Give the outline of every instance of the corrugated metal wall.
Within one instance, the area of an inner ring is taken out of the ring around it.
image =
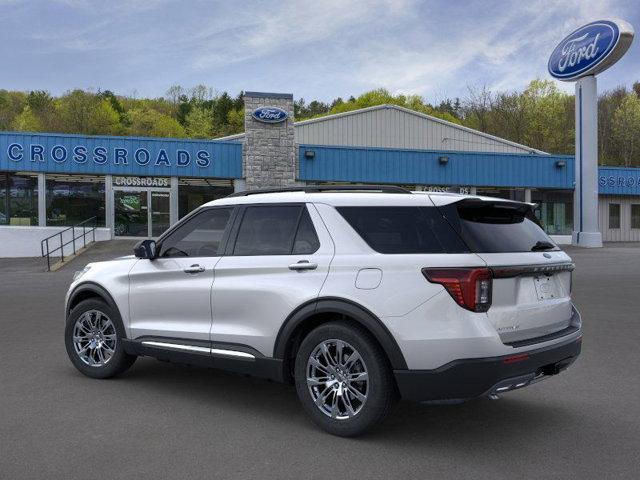
[[[344,147],[330,147],[314,145],[300,145],[299,150],[299,179],[310,181],[339,181],[373,183],[387,183],[434,185],[451,185],[528,187],[573,189],[574,179],[574,157],[568,156],[440,151]],[[307,158],[305,151],[313,151],[314,158]],[[440,162],[439,157],[448,157],[446,165]],[[559,168],[555,162],[561,161],[566,164]]]
[[[601,195],[599,198],[599,207],[598,218],[599,228],[602,234],[603,241],[619,242],[623,241],[640,241],[640,229],[635,228],[631,228],[631,204],[640,204],[640,198],[627,196],[615,195]],[[620,228],[616,229],[609,228],[609,204],[620,204]]]
[[[329,117],[325,120],[299,123],[295,127],[296,143],[303,144],[353,146],[392,148],[446,150],[511,153],[529,153],[532,149],[522,146],[518,146],[468,129],[460,128],[400,109],[386,107],[356,112],[355,113]]]

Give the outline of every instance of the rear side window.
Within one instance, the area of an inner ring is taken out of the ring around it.
[[[477,253],[496,253],[558,250],[557,246],[543,230],[529,205],[500,202],[492,202],[471,200],[457,202],[441,208],[453,226],[471,250]]]
[[[309,254],[314,253],[320,246],[318,238],[306,206],[298,205],[280,205],[276,206],[257,206],[247,207],[241,222],[232,255],[240,256]]]
[[[314,227],[312,221],[306,208],[304,208],[302,214],[296,235],[293,248],[293,254],[311,254],[318,250],[320,244]]]
[[[465,253],[469,250],[435,207],[337,207],[338,211],[372,249],[380,253],[391,254],[457,253]]]

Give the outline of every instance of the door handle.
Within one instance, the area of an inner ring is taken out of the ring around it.
[[[310,270],[314,270],[319,266],[315,263],[310,263],[310,262],[306,260],[302,260],[298,262],[293,264],[290,264],[288,268],[291,270],[297,271]]]
[[[195,264],[188,267],[183,270],[185,273],[192,274],[201,273],[205,271],[205,267],[201,266],[197,264]]]

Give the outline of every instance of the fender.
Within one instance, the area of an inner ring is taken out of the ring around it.
[[[68,316],[71,310],[69,307],[73,302],[74,299],[83,293],[90,292],[100,297],[112,308],[119,312],[119,310],[112,296],[108,292],[107,290],[98,284],[90,281],[87,281],[76,286],[70,295],[67,304],[65,307],[65,316]]]
[[[394,370],[407,370],[407,365],[403,355],[397,343],[385,325],[374,314],[364,307],[354,302],[340,298],[324,297],[307,303],[301,306],[287,318],[277,335],[274,350],[274,359],[284,359],[287,345],[294,332],[301,325],[311,316],[321,313],[334,313],[348,316],[356,321],[370,332],[382,347]]]

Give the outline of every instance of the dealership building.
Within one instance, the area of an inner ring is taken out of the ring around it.
[[[394,184],[417,190],[453,191],[533,202],[547,231],[559,241],[568,243],[576,221],[573,206],[575,175],[574,156],[554,155],[397,106],[384,105],[297,122],[293,118],[293,95],[249,92],[245,93],[245,133],[214,140],[197,140],[0,132],[0,256],[34,256],[40,253],[40,240],[67,227],[88,220],[97,225],[97,239],[156,236],[199,205],[239,190],[310,184]],[[605,241],[640,241],[640,169],[603,167],[599,169],[599,226]]]

